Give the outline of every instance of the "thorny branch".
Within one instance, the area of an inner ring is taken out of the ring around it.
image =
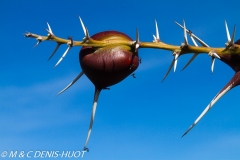
[[[211,51],[215,51],[218,55],[229,54],[240,54],[240,45],[235,44],[234,47],[228,48],[228,49],[221,47],[223,48],[209,48],[197,46],[192,46],[188,44],[188,45],[189,46],[185,47],[174,45],[167,44],[162,42],[139,42],[139,48],[153,48],[167,50],[171,51],[180,50],[182,54],[193,53],[208,53]],[[82,46],[101,47],[105,47],[111,45],[124,45],[133,46],[133,45],[135,41],[125,41],[127,40],[121,41],[117,40],[105,41],[100,41],[94,40],[90,38],[89,42],[79,41],[74,41],[73,39],[73,45],[71,46]],[[61,38],[54,35],[50,36],[44,36],[28,32],[28,33],[25,34],[25,37],[32,38],[34,38],[39,41],[53,41],[58,43],[59,44],[69,44],[71,40],[67,39]]]
[[[172,68],[173,66],[176,71],[177,61],[180,56],[185,54],[194,53],[192,57],[189,61],[184,67],[184,69],[195,59],[198,54],[203,53],[207,54],[212,58],[212,62],[211,69],[213,73],[214,63],[216,58],[220,59],[234,69],[236,73],[227,85],[217,94],[206,108],[198,118],[194,122],[184,134],[183,136],[187,134],[199,121],[212,107],[220,98],[230,90],[236,86],[240,84],[240,69],[239,65],[240,53],[240,40],[234,42],[235,35],[236,31],[236,27],[235,25],[231,38],[230,36],[228,28],[226,21],[225,20],[225,25],[227,38],[227,42],[225,43],[225,47],[217,48],[213,48],[208,45],[202,40],[192,33],[194,32],[187,29],[183,19],[183,26],[176,22],[175,23],[183,29],[184,42],[180,45],[173,45],[162,42],[160,39],[158,28],[157,21],[155,20],[156,35],[153,35],[153,42],[141,42],[139,39],[139,34],[137,29],[136,32],[136,40],[134,41],[114,39],[101,41],[92,39],[89,35],[88,31],[80,17],[79,17],[82,28],[85,36],[82,41],[75,41],[70,37],[67,39],[61,38],[53,34],[53,32],[49,24],[47,23],[48,28],[47,31],[48,32],[47,36],[44,36],[28,32],[24,36],[30,38],[34,38],[37,40],[37,44],[35,46],[39,45],[42,41],[53,41],[57,43],[57,45],[49,59],[53,56],[58,49],[60,45],[64,44],[69,45],[67,49],[59,60],[55,66],[57,66],[68,53],[72,47],[77,46],[87,46],[99,48],[103,47],[123,45],[128,46],[135,49],[135,53],[139,48],[151,48],[167,50],[172,51],[172,54],[174,57],[170,66],[168,70],[163,79],[164,80],[167,76]],[[60,94],[74,84],[84,73],[83,70],[70,84],[59,93]],[[187,34],[189,35],[194,45],[190,45],[188,42]],[[94,104],[95,108],[97,103],[98,93],[95,99]],[[92,115],[94,119],[95,110],[94,108]],[[232,56],[231,58],[236,60],[228,59],[228,56]],[[91,132],[91,126],[90,124],[89,135]],[[85,144],[84,150],[88,150]],[[198,46],[197,42],[202,45]],[[89,136],[88,137],[86,143],[87,144]],[[135,78],[134,74],[131,75]],[[92,124],[93,119],[90,123]]]

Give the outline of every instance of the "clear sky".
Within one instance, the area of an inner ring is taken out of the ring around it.
[[[162,41],[170,44],[179,45],[183,42],[183,32],[173,21],[177,21],[182,24],[183,18],[188,28],[212,47],[223,47],[227,40],[225,31],[224,20],[227,20],[231,34],[235,23],[237,26],[236,41],[240,34],[238,29],[240,25],[239,10],[240,1],[235,0],[203,1],[159,1],[155,0],[141,1],[118,0],[114,1],[106,0],[79,1],[49,0],[38,1],[28,0],[0,0],[0,46],[1,50],[0,59],[0,131],[0,154],[4,151],[77,151],[82,149],[87,133],[92,106],[94,87],[85,75],[73,86],[59,97],[55,95],[76,77],[81,70],[78,60],[78,54],[80,47],[73,48],[58,67],[53,67],[66,49],[66,46],[61,46],[54,57],[49,61],[47,61],[56,44],[52,42],[45,42],[34,48],[36,40],[24,38],[25,31],[46,35],[47,21],[50,24],[55,35],[65,38],[71,36],[76,40],[81,40],[84,35],[78,17],[80,15],[89,31],[90,35],[107,30],[115,30],[123,32],[134,39],[136,27],[139,29],[140,41],[152,41],[155,30],[154,19],[158,21],[160,36]],[[168,51],[153,49],[140,49],[139,54],[143,62],[135,72],[136,78],[130,76],[120,83],[101,93],[89,145],[90,151],[82,159],[91,160],[95,159],[110,160],[134,159],[141,160],[174,160],[178,159],[189,160],[211,160],[215,159],[222,160],[228,159],[235,160],[240,159],[240,112],[238,100],[240,92],[240,88],[236,87],[220,99],[192,131],[183,138],[181,136],[213,98],[230,79],[234,73],[232,69],[220,61],[216,59],[214,73],[211,72],[211,58],[206,54],[200,54],[186,70],[180,71],[192,55],[180,56],[176,72],[171,71],[169,75],[163,83],[161,82],[173,58],[172,53]]]

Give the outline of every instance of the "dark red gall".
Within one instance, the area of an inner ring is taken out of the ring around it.
[[[101,89],[111,86],[118,83],[124,79],[132,73],[138,68],[139,62],[138,54],[133,47],[131,47],[124,45],[114,45],[100,48],[88,47],[82,47],[79,54],[79,58],[80,64],[82,69],[86,75],[95,86],[96,88]],[[132,39],[126,35],[120,32],[114,31],[104,31],[106,32],[101,32],[94,35],[91,38],[95,40],[107,41],[114,40],[127,40],[132,41]]]

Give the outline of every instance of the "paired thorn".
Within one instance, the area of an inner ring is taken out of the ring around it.
[[[214,51],[210,51],[209,54],[210,56],[216,58],[221,59],[219,55]]]
[[[172,64],[171,62],[170,66],[163,79],[162,82],[165,80],[169,73],[174,64],[175,59],[173,59]]]
[[[217,54],[216,52],[212,51],[210,51],[209,54],[212,58],[211,64],[211,68],[212,74],[214,70],[215,58],[221,59]]]
[[[194,54],[188,62],[183,68],[181,71],[182,71],[187,68],[192,61],[196,58],[198,54],[196,53],[194,53]]]
[[[178,52],[174,51],[173,54],[174,57],[172,63],[171,63],[169,68],[166,73],[162,81],[163,82],[165,80],[173,66],[174,66],[174,73],[176,71],[177,63],[177,62],[179,55],[180,52]]]
[[[183,48],[188,46],[188,44],[187,31],[185,22],[183,19],[183,23],[184,37],[184,44],[182,44],[182,46]],[[179,54],[180,56],[179,52],[175,52],[173,53],[174,57],[173,63],[174,67],[174,73],[176,70],[177,65]]]
[[[48,33],[48,36],[50,36],[54,35],[50,26],[48,22],[47,23],[48,29],[46,29]],[[44,39],[40,36],[36,38],[38,42],[37,43],[34,47],[34,48],[40,44],[43,40]],[[27,33],[26,35],[25,33],[25,37],[30,37],[31,35],[31,33]]]
[[[139,36],[138,29],[136,29],[136,41],[134,43],[135,48],[135,52],[137,52],[140,45],[139,43],[140,41],[139,40]]]
[[[225,26],[227,37],[227,41],[230,42],[231,40],[229,32],[228,27],[226,20],[225,21]]]
[[[212,57],[211,66],[211,70],[213,73],[214,70],[215,58],[221,59],[215,51],[210,51],[208,55]]]
[[[186,33],[188,33],[189,34],[191,39],[195,46],[198,46],[195,40],[196,39],[202,46],[210,48],[209,45],[208,45],[203,41],[191,32],[190,30],[186,29],[186,26],[184,20],[183,23],[184,25],[183,26],[178,23],[175,21],[176,24],[181,27],[184,30],[184,34],[185,46],[187,42]],[[209,55],[212,57],[211,70],[213,72],[215,60],[215,58],[221,59],[220,58],[215,52],[211,51],[210,53],[209,51]],[[195,59],[198,54],[199,53],[194,53],[194,54],[188,62],[184,67],[182,70],[183,70]],[[229,38],[231,37],[229,36],[228,36]]]
[[[190,35],[190,37],[192,41],[194,44],[194,46],[198,46],[198,45],[194,39],[192,35]]]
[[[230,35],[228,27],[226,20],[225,21],[225,25],[227,38],[227,42],[225,44],[227,49],[233,46],[234,44],[234,40],[236,32],[236,25],[234,25],[234,30],[232,34],[232,36],[230,39]]]
[[[178,59],[179,54],[176,54],[174,51],[175,56],[174,57],[174,73],[176,70]]]
[[[187,33],[186,24],[185,26],[185,21],[183,19],[183,23],[184,27],[183,25],[184,33],[184,45],[187,46],[188,44]]]
[[[34,48],[40,44],[43,40],[41,36],[39,36],[35,39],[38,41],[34,47],[32,48]]]
[[[55,65],[54,67],[58,66],[63,59],[67,54],[72,47],[70,45],[59,60]]]
[[[183,68],[182,71],[195,59],[198,54],[199,53],[194,53],[194,54],[188,62]],[[195,46],[199,46],[198,45],[192,36],[191,34],[190,37],[193,42]]]
[[[73,41],[72,37],[67,38],[71,41],[68,42],[68,46],[69,46],[62,56],[59,60],[54,67],[55,67],[60,64],[60,63],[70,50],[71,49],[73,45]]]
[[[211,68],[212,74],[214,70],[215,58],[212,57],[211,66]]]
[[[48,59],[49,60],[52,58],[58,49],[60,47],[61,43],[57,43],[57,46],[56,47]]]
[[[86,34],[84,38],[83,39],[83,43],[87,42],[90,38],[89,33],[87,27],[86,30]]]
[[[88,30],[85,26],[80,16],[79,15],[79,19],[84,33],[85,38],[84,36],[83,41],[84,44],[88,39],[89,41],[90,36],[89,35]]]
[[[160,42],[160,38],[159,34],[157,21],[155,19],[155,25],[156,33],[156,37],[154,34],[153,37],[154,38],[153,42]]]
[[[195,35],[189,30],[186,29],[186,32],[195,39],[203,46],[205,47],[209,47],[206,43]],[[175,21],[175,23],[183,29],[184,29],[184,27]]]
[[[49,34],[49,36],[50,36],[54,35],[50,26],[48,22],[47,23],[48,29],[46,29]]]
[[[83,71],[81,72],[80,73],[70,84],[69,84],[62,90],[56,95],[59,95],[65,91],[73,85],[84,73]]]
[[[236,25],[234,25],[234,29],[231,40],[231,44],[234,44],[234,40],[236,32]]]
[[[41,42],[42,41],[38,41],[36,44],[36,46],[35,44],[33,48],[37,47]]]
[[[80,16],[79,15],[79,19],[83,30],[85,37],[87,33],[86,28]]]

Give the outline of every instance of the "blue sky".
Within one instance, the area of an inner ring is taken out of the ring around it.
[[[24,38],[23,34],[27,31],[39,34],[46,35],[46,21],[50,24],[55,35],[66,38],[71,35],[75,40],[81,40],[84,36],[77,16],[81,16],[91,35],[104,30],[115,30],[123,32],[134,39],[136,27],[140,35],[140,41],[152,41],[152,35],[155,31],[154,20],[157,19],[161,40],[169,44],[180,45],[183,41],[183,31],[173,21],[181,22],[183,18],[188,28],[212,47],[223,47],[227,40],[224,25],[226,19],[231,33],[235,23],[237,26],[236,41],[239,36],[238,27],[240,26],[239,11],[240,2],[235,0],[211,2],[205,0],[199,1],[129,1],[125,0],[79,1],[75,0],[69,1],[57,0],[59,1],[0,0],[0,20],[1,24],[0,35],[0,45],[1,49],[0,60],[1,67],[0,92],[1,97],[0,106],[0,152],[13,150],[24,151],[49,150],[74,151],[82,149],[87,133],[91,112],[94,87],[85,75],[73,86],[59,97],[55,95],[74,79],[81,70],[78,60],[79,47],[73,48],[58,67],[53,67],[67,47],[62,45],[54,57],[50,61],[46,62],[56,45],[52,42],[45,42],[34,48],[36,40]],[[181,136],[212,99],[230,79],[234,73],[231,68],[216,59],[214,73],[211,73],[211,58],[205,54],[200,55],[186,70],[180,71],[192,55],[187,55],[180,57],[176,73],[170,72],[164,83],[160,83],[173,58],[171,52],[157,49],[140,49],[139,54],[143,62],[135,72],[136,78],[128,77],[122,82],[101,93],[99,101],[92,133],[89,143],[90,151],[81,159],[102,159],[106,160],[139,159],[163,159],[167,160],[178,159],[190,160],[211,159],[240,159],[240,116],[240,111],[237,99],[240,89],[236,87],[219,100],[213,108],[188,135],[183,138]]]

